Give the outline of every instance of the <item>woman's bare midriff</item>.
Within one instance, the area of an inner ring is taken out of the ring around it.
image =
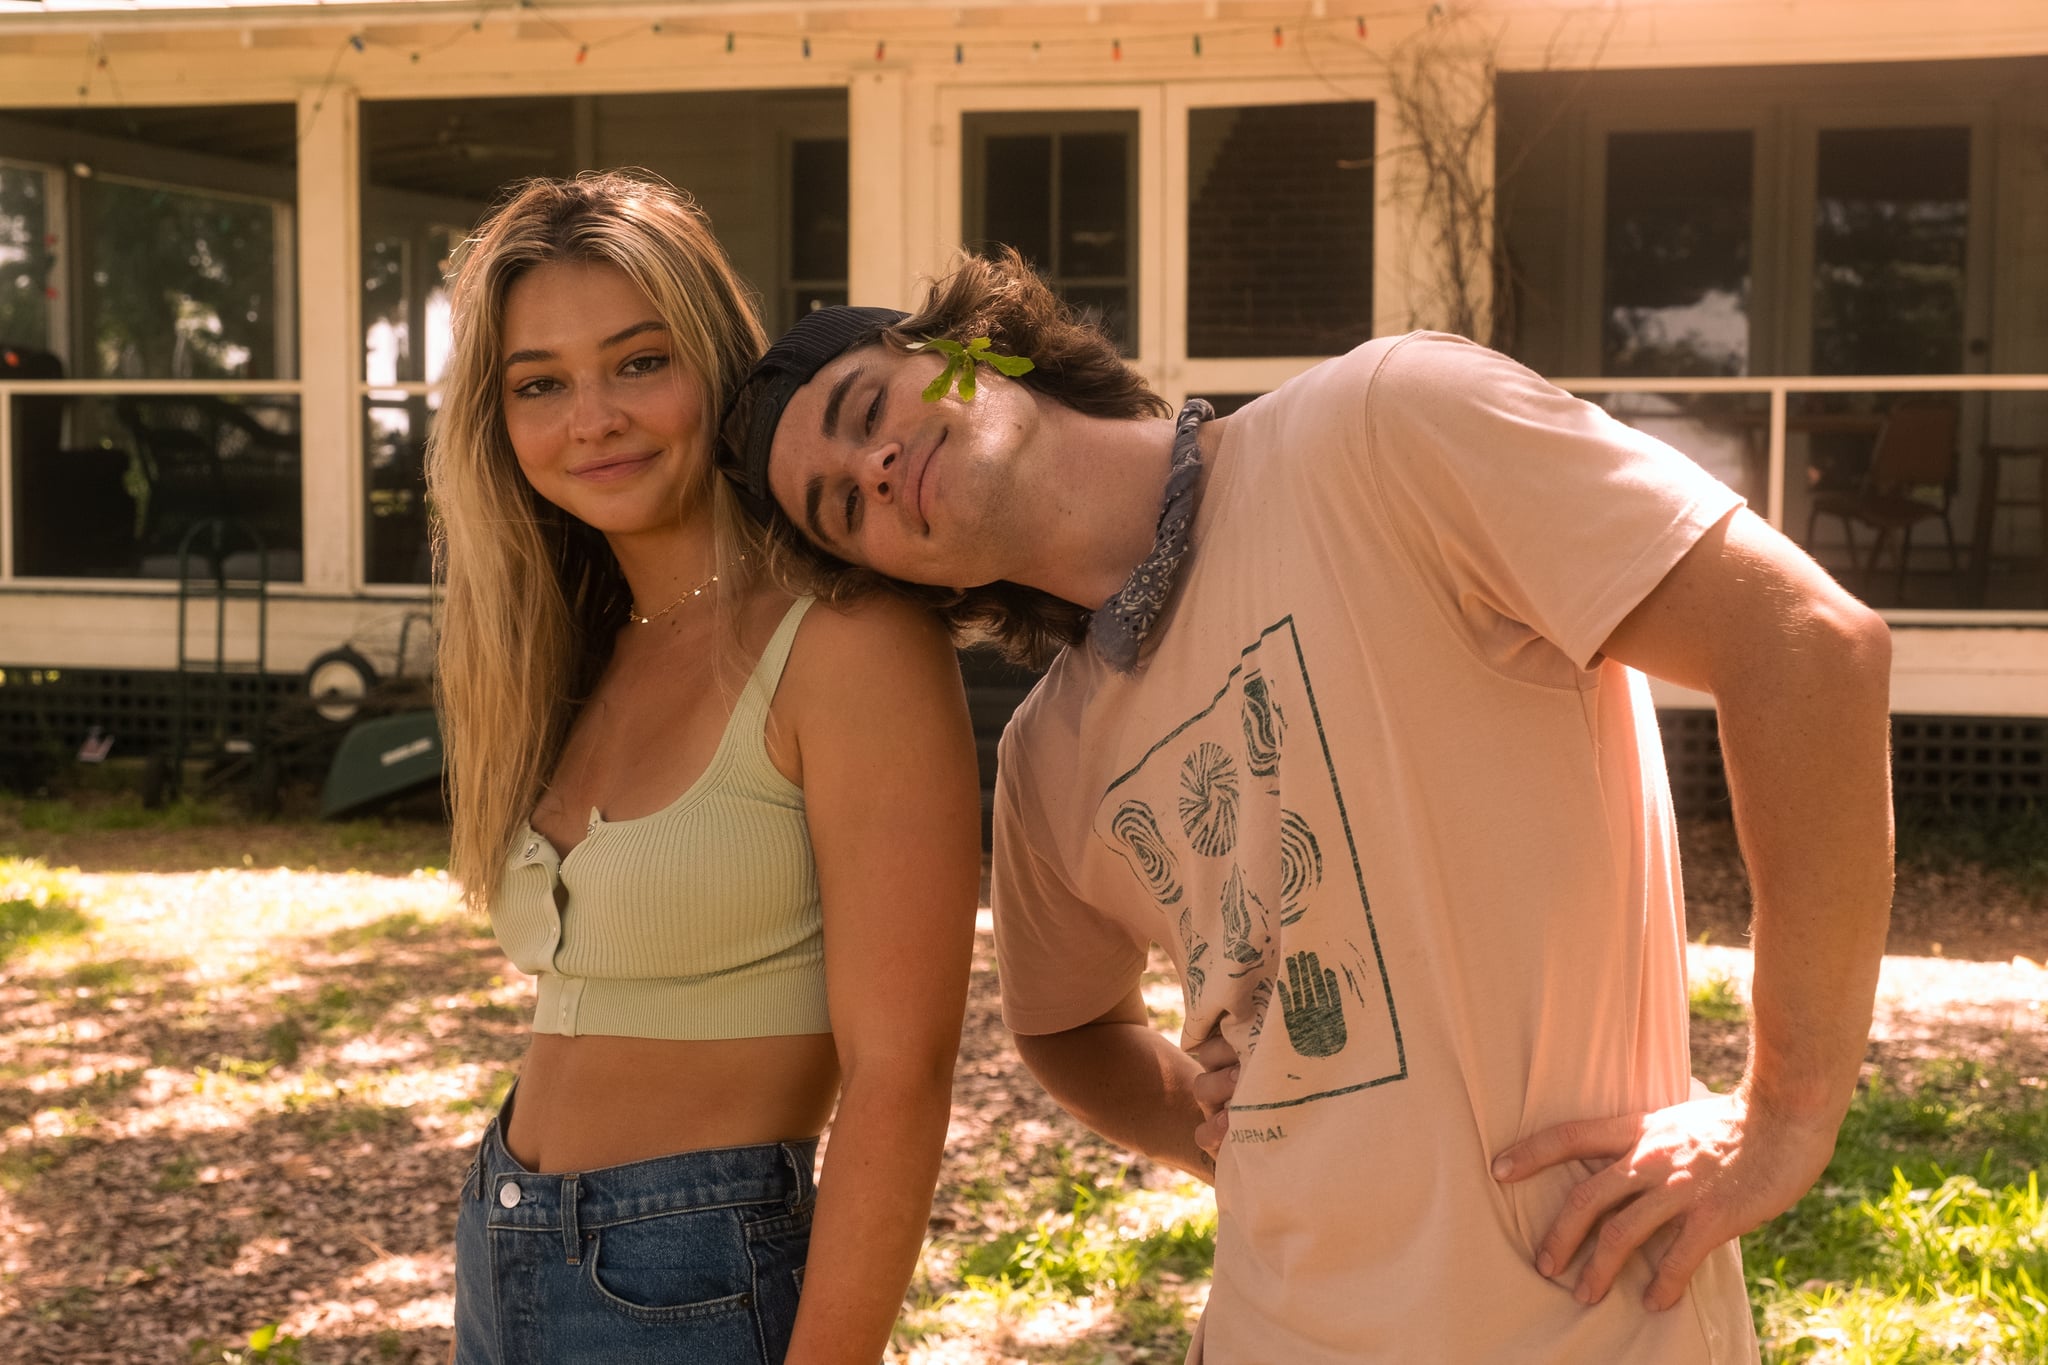
[[[529,1170],[546,1173],[586,1171],[687,1151],[804,1139],[820,1133],[833,1110],[840,1078],[831,1034],[692,1041],[534,1034],[520,1075],[505,1140],[514,1158]]]

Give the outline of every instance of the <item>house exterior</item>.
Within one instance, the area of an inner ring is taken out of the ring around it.
[[[647,166],[698,196],[777,329],[820,301],[904,302],[964,244],[1015,243],[1073,300],[1097,309],[1159,392],[1237,404],[1371,335],[1428,325],[1475,333],[1693,453],[1885,612],[1896,628],[1895,708],[1960,733],[1998,728],[2015,764],[2042,763],[2048,688],[2048,8],[2036,0],[1309,0],[1145,0],[1123,4],[877,0],[381,0],[319,4],[0,0],[0,638],[0,695],[90,677],[103,697],[188,655],[255,659],[253,610],[213,600],[208,562],[267,581],[262,668],[285,677],[345,643],[382,671],[424,668],[429,556],[420,471],[447,339],[443,270],[504,181],[602,166]],[[181,593],[179,541],[197,520],[226,515],[263,545],[189,546]]]

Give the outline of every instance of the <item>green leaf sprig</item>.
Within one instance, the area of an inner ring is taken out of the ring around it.
[[[992,351],[990,338],[983,336],[970,339],[965,345],[946,338],[925,338],[924,346],[946,357],[945,369],[922,391],[922,400],[936,403],[957,383],[958,396],[964,402],[972,402],[976,395],[976,363],[985,363],[1007,377],[1015,378],[1032,371],[1036,365],[1027,357],[1001,354]]]

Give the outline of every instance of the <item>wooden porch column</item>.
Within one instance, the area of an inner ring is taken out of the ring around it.
[[[304,387],[300,414],[304,521],[304,585],[309,591],[351,592],[359,585],[363,518],[359,453],[362,419],[355,386],[361,365],[359,230],[360,226],[358,96],[353,88],[337,85],[324,89],[303,89],[298,96],[298,232],[299,365]]]
[[[849,205],[848,274],[849,302],[858,305],[910,306],[914,283],[906,252],[906,75],[899,70],[858,73],[850,83],[848,94],[849,158]]]

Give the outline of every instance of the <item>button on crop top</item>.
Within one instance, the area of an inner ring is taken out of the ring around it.
[[[521,829],[490,910],[496,937],[515,967],[539,978],[534,1032],[674,1039],[713,1039],[828,1032],[820,901],[801,788],[788,781],[769,760],[765,739],[767,713],[809,598],[798,598],[781,622],[749,677],[705,773],[669,806],[641,818],[612,822],[591,810],[586,837],[563,858],[529,823]]]

